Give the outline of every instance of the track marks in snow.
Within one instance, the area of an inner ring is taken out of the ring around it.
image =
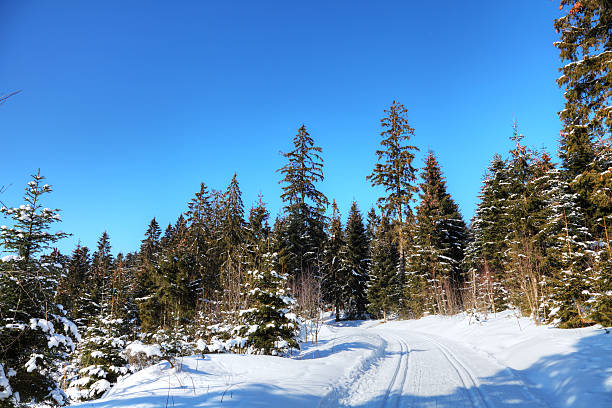
[[[446,359],[453,368],[462,382],[465,389],[474,408],[488,408],[492,406],[487,402],[487,398],[480,390],[481,385],[478,379],[468,367],[447,347],[431,337],[423,335],[428,341],[435,345],[438,350],[444,355]]]
[[[396,369],[382,401],[381,408],[387,408],[392,407],[399,408],[403,397],[404,399],[404,391],[407,377],[409,376],[409,370],[411,366],[410,361],[412,351],[408,343],[400,337],[396,337],[396,340],[400,346],[400,357]],[[398,377],[402,379],[398,381]]]
[[[321,400],[318,406],[321,408],[331,408],[349,406],[344,403],[353,396],[356,390],[355,384],[362,382],[363,377],[373,373],[378,365],[385,361],[386,351],[388,347],[387,341],[382,337],[376,334],[371,335],[363,335],[357,336],[362,340],[366,338],[376,345],[371,354],[347,371],[346,375],[334,384],[333,383],[330,390]]]
[[[406,408],[411,407],[454,407],[489,408],[500,407],[527,408],[548,406],[534,395],[526,384],[508,368],[495,361],[451,341],[439,339],[435,336],[412,331],[397,330],[394,326],[377,326],[349,335],[354,340],[374,342],[378,345],[371,354],[355,365],[345,371],[345,375],[335,383],[319,404],[320,407]]]

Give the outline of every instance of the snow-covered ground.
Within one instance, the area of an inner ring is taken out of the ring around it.
[[[600,328],[564,330],[547,327],[537,327],[528,319],[517,319],[511,312],[504,312],[485,321],[476,321],[464,315],[449,318],[433,316],[414,321],[398,321],[383,323],[376,321],[328,323],[321,330],[319,345],[306,345],[294,358],[263,356],[219,354],[183,358],[180,370],[164,362],[141,371],[125,379],[111,389],[103,399],[81,405],[90,407],[327,407],[612,407],[612,334]]]

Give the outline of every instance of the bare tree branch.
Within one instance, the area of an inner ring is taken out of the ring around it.
[[[19,90],[6,94],[2,96],[0,96],[0,105],[1,105],[10,97],[20,93],[23,90]]]

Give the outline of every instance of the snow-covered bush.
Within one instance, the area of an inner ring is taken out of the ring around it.
[[[78,372],[76,377],[71,381],[68,393],[72,399],[84,401],[99,398],[115,383],[122,377],[133,371],[127,361],[122,354],[126,344],[126,335],[122,334],[121,327],[123,323],[122,319],[113,319],[109,316],[105,317],[101,315],[88,328],[83,340],[78,349]]]

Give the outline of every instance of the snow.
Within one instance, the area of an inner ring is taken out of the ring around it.
[[[27,373],[34,371],[38,369],[37,362],[38,359],[43,359],[43,355],[35,353],[31,355],[29,360],[25,363],[24,368],[25,366]]]
[[[6,262],[17,261],[21,260],[21,257],[16,255],[7,255],[1,258],[2,262]],[[7,227],[3,226],[1,227],[5,227],[1,229],[5,229]]]
[[[140,353],[144,354],[148,357],[155,357],[153,356],[161,357],[162,353],[159,345],[157,344],[148,345],[143,343],[139,341],[135,341],[127,345],[124,351],[124,353],[129,356],[130,355],[135,355]]]
[[[487,317],[463,314],[452,317],[430,316],[419,320],[383,322],[379,321],[335,322],[327,320],[320,332],[318,345],[302,344],[302,351],[290,358],[255,355],[224,354],[184,357],[175,367],[164,361],[122,379],[99,400],[86,403],[82,407],[126,407],[143,408],[164,406],[233,407],[386,407],[404,406],[427,407],[608,407],[612,405],[612,335],[600,327],[566,330],[536,325],[529,319],[516,317],[511,311]]]
[[[13,394],[9,381],[7,377],[11,377],[11,371],[10,369],[8,375],[5,375],[4,368],[3,364],[0,363],[0,401],[4,400],[8,398]]]

